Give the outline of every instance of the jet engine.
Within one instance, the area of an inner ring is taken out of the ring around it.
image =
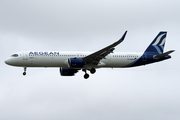
[[[84,65],[84,60],[81,58],[69,58],[68,61],[68,66],[71,68],[82,68]]]
[[[76,72],[77,74],[78,70],[77,69],[73,69],[61,67],[60,70],[61,77],[62,76],[74,76]]]

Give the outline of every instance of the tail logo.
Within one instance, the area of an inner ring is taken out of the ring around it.
[[[164,45],[165,43],[166,37],[163,37],[167,34],[165,33],[163,34],[158,36],[155,42],[153,42],[155,43],[151,45],[156,49],[159,54],[162,54],[164,49]],[[164,39],[163,40],[163,38],[164,38]]]

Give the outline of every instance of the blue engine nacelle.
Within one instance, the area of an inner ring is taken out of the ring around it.
[[[71,68],[82,68],[84,65],[84,59],[80,58],[69,58],[68,61],[68,66]]]
[[[78,70],[77,69],[73,69],[61,67],[60,70],[61,77],[62,76],[74,76],[76,72],[77,74]]]

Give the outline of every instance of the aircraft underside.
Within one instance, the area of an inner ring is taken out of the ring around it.
[[[27,51],[19,52],[14,54],[4,62],[7,64],[13,66],[23,67],[24,69],[23,75],[27,75],[26,74],[27,67],[59,67],[61,76],[73,76],[80,70],[81,70],[85,73],[84,77],[85,79],[89,78],[89,73],[88,75],[87,71],[90,71],[91,75],[95,73],[97,68],[118,68],[133,67],[162,61],[171,58],[170,53],[174,52],[174,50],[171,50],[167,52],[164,52],[164,48],[167,32],[159,32],[159,33],[145,51],[141,53],[114,53],[115,47],[123,41],[126,35],[127,31],[126,31],[120,39],[112,44],[98,51],[94,52],[70,52],[48,51],[50,52],[42,51]]]

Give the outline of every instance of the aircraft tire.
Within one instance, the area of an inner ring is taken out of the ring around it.
[[[26,74],[26,72],[23,72],[24,77]]]
[[[89,74],[85,74],[84,77],[86,79],[90,78],[89,77]]]
[[[95,68],[91,68],[90,73],[93,74],[97,71],[96,70]]]

